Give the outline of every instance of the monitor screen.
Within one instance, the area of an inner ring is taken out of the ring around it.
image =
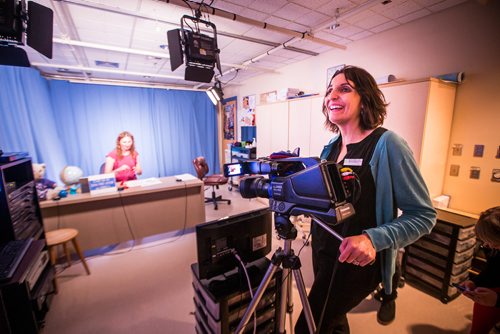
[[[213,222],[202,224],[196,226],[197,249],[199,278],[206,279],[223,274],[237,267],[238,263],[233,253],[234,251],[239,255],[243,262],[250,262],[266,256],[271,251],[272,225],[271,211],[268,209],[264,209],[245,214]]]
[[[255,137],[256,139],[256,126],[241,126],[241,141],[250,142],[252,142]]]

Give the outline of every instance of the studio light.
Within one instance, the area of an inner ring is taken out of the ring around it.
[[[223,99],[223,93],[221,85],[221,82],[217,80],[213,86],[209,88],[206,92],[208,96],[214,105],[215,105]]]
[[[217,44],[217,36],[215,24],[202,20],[198,17],[193,17],[185,15],[181,19],[181,28],[167,31],[168,45],[170,56],[171,71],[175,71],[181,64],[185,63],[185,80],[210,83],[214,75],[214,69],[216,66],[221,74],[222,72],[219,57],[219,50]],[[200,23],[212,29],[212,37],[202,33],[199,28]]]
[[[2,0],[0,3],[0,64],[5,65],[29,67],[30,65],[27,55],[24,49],[17,47],[20,45],[28,45],[48,58],[52,58],[53,17],[53,11],[33,1],[28,1],[28,6],[26,11],[26,4],[25,0]]]

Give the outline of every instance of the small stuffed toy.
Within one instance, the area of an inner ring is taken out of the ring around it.
[[[59,193],[62,188],[57,186],[56,182],[52,181],[48,179],[44,178],[46,169],[46,165],[43,163],[41,164],[35,163],[32,164],[34,177],[38,196],[41,201],[45,200],[52,199],[59,196]]]

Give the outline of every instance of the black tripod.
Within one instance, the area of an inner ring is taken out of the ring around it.
[[[275,227],[279,237],[284,240],[284,248],[279,247],[272,256],[271,262],[254,296],[236,329],[235,333],[241,334],[249,321],[274,275],[277,269],[282,266],[283,281],[281,287],[280,303],[279,326],[278,333],[285,333],[285,323],[286,313],[289,314],[291,328],[293,328],[292,319],[293,308],[292,293],[292,279],[289,272],[293,272],[308,327],[310,333],[316,333],[316,327],[310,306],[307,298],[307,294],[302,274],[300,270],[301,265],[299,257],[295,255],[292,246],[292,242],[297,236],[297,230],[291,222],[289,215],[279,214],[275,212],[274,216],[275,222]],[[315,217],[311,218],[330,233],[340,240],[344,239],[321,220]]]

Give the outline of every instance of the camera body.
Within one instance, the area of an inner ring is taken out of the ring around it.
[[[318,158],[305,158],[293,157],[284,159],[270,160],[254,160],[224,165],[224,175],[228,177],[249,174],[268,174],[269,178],[259,175],[246,176],[240,179],[240,192],[243,198],[253,198],[258,197],[269,198],[270,209],[276,213],[289,216],[312,215],[331,225],[335,225],[355,214],[354,208],[350,202],[353,190],[351,184],[344,181],[340,171],[340,165],[327,161],[322,161]]]

